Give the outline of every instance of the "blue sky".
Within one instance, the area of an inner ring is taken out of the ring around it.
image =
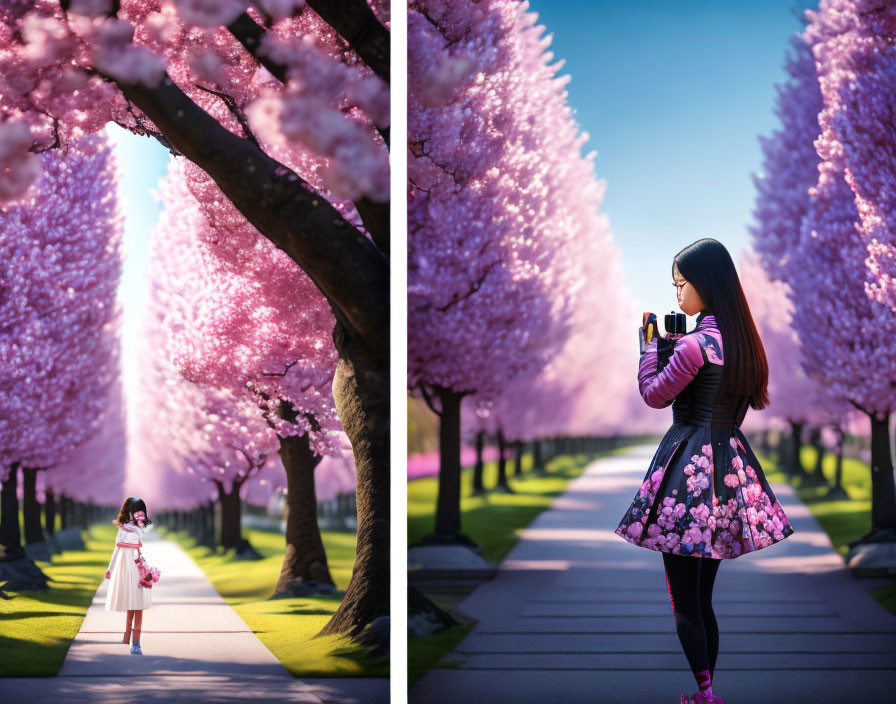
[[[783,61],[790,35],[802,30],[801,11],[818,3],[764,0],[711,2],[642,0],[638,3],[570,0],[531,0],[530,7],[553,40],[548,49],[565,62],[558,75],[571,75],[567,88],[576,121],[590,136],[582,152],[597,151],[595,166],[598,177],[608,181],[603,210],[608,214],[613,235],[621,250],[626,278],[638,311],[651,310],[659,314],[678,308],[671,280],[671,259],[681,248],[702,237],[714,237],[727,246],[737,264],[739,251],[749,247],[748,231],[755,194],[751,174],[758,173],[762,162],[757,135],[770,133],[778,124],[773,112],[776,83],[784,79]]]
[[[124,229],[125,259],[119,293],[123,306],[122,350],[125,369],[133,372],[140,359],[140,316],[145,293],[150,234],[162,210],[161,204],[154,199],[151,193],[166,172],[169,156],[168,151],[152,138],[138,136],[110,123],[105,130],[115,146],[120,165],[119,198],[125,216]],[[133,377],[126,371],[124,375],[125,384],[129,384]]]

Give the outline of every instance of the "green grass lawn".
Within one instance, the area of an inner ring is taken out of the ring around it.
[[[268,600],[273,592],[280,573],[286,542],[282,534],[253,529],[244,530],[243,535],[262,556],[262,560],[246,561],[232,559],[232,552],[216,551],[200,546],[185,532],[162,531],[166,536],[176,540],[199,566],[222,597],[234,609],[261,641],[295,677],[389,677],[388,657],[372,658],[366,656],[370,650],[343,636],[314,637],[329,620],[341,602],[341,594],[334,597],[322,596]],[[354,533],[324,531],[322,535],[332,576],[339,590],[344,591],[350,579],[355,556],[356,538]]]
[[[768,479],[772,481],[792,484],[801,500],[807,505],[813,515],[828,535],[836,551],[845,558],[849,552],[848,543],[857,539],[868,533],[871,527],[871,474],[869,464],[857,459],[844,457],[843,462],[842,485],[850,498],[846,500],[832,500],[825,498],[827,487],[801,486],[801,480],[797,479],[790,481],[785,473],[779,469],[774,459],[765,455],[757,455]],[[891,612],[896,614],[896,583],[890,586],[871,592],[875,599]],[[835,456],[827,452],[822,463],[822,471],[830,486],[834,486],[835,474]],[[816,448],[804,445],[801,449],[801,460],[804,468],[811,472],[814,468],[817,457]]]
[[[595,456],[581,454],[556,457],[547,464],[547,475],[537,475],[531,472],[532,455],[525,455],[523,459],[523,473],[521,477],[510,477],[509,482],[514,493],[489,492],[479,496],[473,494],[472,486],[473,472],[472,467],[464,468],[461,474],[461,493],[462,531],[480,544],[484,559],[494,562],[502,560],[510,551],[519,538],[519,531],[524,528],[558,496],[562,494],[570,480],[581,475],[590,458]],[[433,530],[438,484],[438,477],[426,477],[409,482],[407,487],[408,503],[408,545],[412,545]],[[484,473],[486,486],[493,486],[497,476],[497,461],[485,463]],[[622,449],[604,454],[618,454]]]
[[[463,532],[478,542],[482,549],[482,556],[488,561],[501,562],[519,539],[520,531],[526,527],[564,491],[571,480],[581,475],[590,461],[598,457],[624,453],[627,447],[597,455],[580,454],[559,456],[547,463],[547,475],[536,475],[530,471],[533,459],[530,454],[523,457],[523,475],[508,478],[513,493],[490,492],[479,496],[473,494],[472,483],[473,467],[463,468],[461,476],[461,519]],[[413,639],[408,642],[408,671],[409,687],[432,667],[454,667],[458,663],[438,661],[459,644],[474,627],[476,621],[456,610],[455,606],[473,590],[434,588],[423,590],[426,596],[455,617],[460,625],[428,637]],[[438,483],[438,477],[427,477],[408,482],[408,541],[410,546],[433,530]],[[485,463],[484,478],[486,486],[494,485],[497,475],[497,462]]]
[[[848,554],[848,543],[862,536],[870,530],[871,490],[870,466],[855,458],[844,458],[842,484],[850,499],[844,500],[831,500],[824,498],[828,487],[802,486],[799,479],[789,480],[786,474],[778,468],[776,461],[771,457],[759,454],[758,458],[769,480],[793,485],[800,499],[806,503],[813,515],[830,537],[835,550],[844,557]],[[822,465],[823,474],[831,487],[834,482],[835,456],[827,452]],[[801,462],[808,472],[815,466],[816,452],[812,446],[802,446],[801,451]]]
[[[50,589],[46,591],[8,592],[9,600],[0,599],[0,676],[53,676],[57,675],[73,639],[78,632],[96,591],[102,581],[111,556],[110,546],[115,540],[117,528],[110,524],[93,527],[84,533],[86,549],[82,551],[68,551],[52,556],[51,562],[40,561],[36,563],[48,577]]]

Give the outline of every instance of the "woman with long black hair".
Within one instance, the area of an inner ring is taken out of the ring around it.
[[[689,698],[681,693],[681,704],[724,704],[711,688],[719,644],[718,627],[712,607],[712,589],[721,561],[773,545],[794,533],[740,427],[748,407],[759,410],[768,406],[768,367],[765,353],[729,252],[716,239],[704,238],[681,250],[673,259],[672,274],[681,310],[688,315],[699,314],[692,333],[647,339],[640,361],[638,378],[641,397],[653,408],[672,406],[673,422],[654,455],[642,485],[615,532],[631,544],[662,552],[668,590],[678,637],[700,690]]]

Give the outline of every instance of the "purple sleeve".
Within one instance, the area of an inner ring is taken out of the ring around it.
[[[660,409],[668,406],[695,376],[704,362],[700,345],[695,335],[686,335],[678,340],[668,364],[658,373],[656,342],[651,342],[640,361],[638,377],[640,394],[649,407]]]

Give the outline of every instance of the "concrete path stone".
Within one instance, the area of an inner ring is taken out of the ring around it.
[[[656,445],[641,445],[623,455],[597,460],[526,529],[492,581],[486,582],[460,604],[459,609],[480,621],[467,637],[409,691],[410,704],[453,704],[457,702],[599,704],[678,703],[679,692],[692,693],[697,689],[676,634],[660,553],[628,544],[613,532],[644,478]],[[860,701],[890,701],[896,686],[896,617],[878,604],[868,592],[871,582],[854,578],[816,520],[788,485],[772,485],[796,532],[784,541],[766,549],[723,562],[716,580],[714,603],[721,635],[713,689],[729,704],[771,702],[793,704],[842,704]]]
[[[295,679],[215,590],[196,563],[174,542],[163,540],[155,533],[146,534],[143,553],[149,563],[161,568],[161,579],[152,589],[153,607],[144,611],[141,638],[142,657],[130,654],[130,646],[123,643],[125,612],[105,612],[105,599],[109,581],[104,579],[56,678],[5,678],[1,687],[3,704],[59,702],[61,697],[79,702],[113,703],[132,702],[282,702],[360,704],[389,702],[389,682],[386,678]]]

